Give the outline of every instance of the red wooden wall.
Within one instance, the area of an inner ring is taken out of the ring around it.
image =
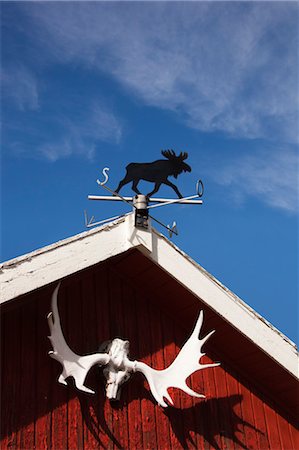
[[[46,316],[50,309],[50,299],[54,286],[49,286],[23,298],[2,309],[2,360],[1,364],[2,372],[2,449],[94,449],[98,448],[117,449],[179,449],[183,448],[212,449],[251,449],[294,450],[299,448],[298,435],[293,423],[281,412],[279,406],[258,391],[252,383],[242,376],[217,354],[212,355],[213,347],[213,336],[205,350],[215,360],[221,360],[222,365],[218,368],[203,370],[192,376],[190,383],[193,389],[206,395],[206,400],[194,399],[176,390],[171,391],[176,407],[164,409],[156,405],[141,374],[135,374],[123,388],[120,403],[109,403],[104,396],[104,384],[100,369],[92,369],[85,384],[98,391],[94,396],[76,391],[71,382],[68,387],[58,384],[56,380],[60,373],[61,365],[47,356],[50,344],[46,337],[48,333]],[[64,280],[60,289],[58,300],[63,328],[68,342],[73,350],[82,354],[95,352],[101,342],[116,337],[128,338],[131,344],[131,358],[142,360],[155,368],[162,369],[172,362],[188,334],[180,321],[180,317],[174,317],[173,310],[166,314],[147,292],[141,292],[116,270],[112,263],[106,263]]]

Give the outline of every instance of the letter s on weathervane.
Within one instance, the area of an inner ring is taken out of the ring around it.
[[[98,184],[102,186],[106,184],[109,178],[109,177],[108,173],[110,169],[107,167],[105,167],[102,171],[103,174],[105,178],[103,182],[100,182],[98,179],[96,180]]]

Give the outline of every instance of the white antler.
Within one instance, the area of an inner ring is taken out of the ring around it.
[[[92,366],[96,364],[101,365],[106,365],[110,360],[108,353],[99,353],[83,356],[78,355],[70,349],[65,340],[61,327],[59,314],[57,304],[57,297],[60,284],[59,282],[52,295],[52,312],[49,313],[47,317],[51,335],[49,337],[53,347],[53,351],[48,352],[50,356],[60,362],[63,367],[62,372],[58,379],[59,382],[63,384],[67,384],[65,380],[71,376],[73,377],[77,388],[82,391],[90,393],[94,393],[94,391],[84,386],[84,382],[88,372]]]
[[[66,378],[72,376],[78,389],[85,392],[92,393],[95,392],[83,385],[88,372],[93,365],[108,366],[103,370],[107,380],[106,389],[108,398],[116,400],[119,396],[119,388],[129,377],[131,372],[139,371],[143,373],[147,379],[152,393],[157,402],[163,407],[167,407],[166,398],[172,406],[173,402],[168,392],[168,388],[172,387],[180,389],[192,396],[204,398],[205,396],[194,391],[186,385],[186,379],[197,370],[218,366],[220,363],[203,364],[199,362],[204,353],[202,353],[202,346],[215,331],[212,331],[202,339],[198,339],[203,320],[203,311],[201,311],[194,329],[190,337],[184,345],[174,361],[169,367],[163,370],[157,370],[153,369],[143,362],[129,360],[128,356],[129,342],[117,338],[112,341],[107,349],[108,353],[99,353],[83,356],[78,355],[71,350],[65,340],[61,327],[57,303],[57,299],[60,282],[52,293],[52,310],[47,317],[51,334],[49,338],[54,350],[49,352],[50,356],[60,362],[63,368],[58,380],[61,384],[66,384]]]
[[[135,364],[134,370],[142,372],[147,379],[152,393],[158,404],[164,407],[168,406],[164,399],[165,397],[173,406],[173,402],[167,390],[171,387],[178,388],[190,395],[195,397],[204,398],[204,395],[197,393],[187,386],[186,379],[194,372],[201,369],[218,366],[221,363],[215,363],[202,365],[199,361],[206,353],[202,353],[202,346],[214,332],[215,330],[212,331],[202,339],[199,339],[199,335],[203,320],[203,311],[201,311],[194,329],[189,339],[184,345],[173,363],[167,368],[163,370],[157,370],[153,369],[143,362],[136,361]]]

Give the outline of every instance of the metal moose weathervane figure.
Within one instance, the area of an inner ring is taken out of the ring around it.
[[[177,157],[173,150],[162,150],[161,152],[163,156],[165,156],[166,160],[158,160],[151,163],[131,163],[126,168],[127,172],[125,178],[121,180],[115,192],[118,193],[123,186],[131,182],[132,182],[132,190],[138,194],[141,194],[137,187],[140,180],[143,180],[155,183],[155,188],[145,197],[149,198],[159,190],[161,183],[171,187],[175,191],[179,198],[183,198],[183,197],[176,186],[168,180],[168,176],[174,176],[175,178],[183,172],[191,172],[191,167],[183,161],[188,158],[188,152],[180,153]]]
[[[126,175],[120,182],[115,192],[107,186],[109,168],[103,168],[104,181],[97,180],[98,185],[109,191],[114,196],[101,196],[89,195],[87,199],[94,200],[122,201],[131,205],[135,211],[135,226],[144,228],[148,228],[148,218],[152,219],[164,227],[169,231],[170,237],[174,234],[178,234],[175,221],[172,226],[165,225],[155,218],[149,215],[149,209],[170,204],[178,203],[183,204],[202,204],[202,200],[198,198],[203,196],[203,184],[201,180],[198,180],[196,186],[196,194],[188,197],[183,197],[176,185],[167,178],[173,175],[176,179],[182,172],[191,172],[191,168],[185,161],[188,157],[188,153],[182,152],[178,155],[172,150],[162,150],[161,153],[167,159],[162,159],[149,163],[130,163],[126,168]],[[160,188],[162,184],[169,186],[174,190],[179,198],[173,199],[152,197]],[[142,194],[138,188],[138,183],[142,180],[154,183],[154,189],[146,195]],[[133,197],[123,197],[118,193],[124,186],[132,181],[132,190],[137,194]],[[117,216],[111,218],[95,222],[93,217],[89,220],[85,211],[85,223],[87,227],[95,226],[121,217]],[[151,205],[148,203],[156,203]]]
[[[168,391],[169,387],[179,388],[191,396],[205,399],[205,395],[193,391],[186,383],[187,378],[195,372],[199,370],[218,366],[220,363],[201,364],[200,360],[203,355],[202,349],[203,345],[214,332],[213,330],[200,340],[199,336],[203,320],[203,312],[201,312],[191,335],[171,365],[163,370],[157,370],[140,361],[133,361],[129,359],[129,342],[118,338],[111,340],[103,353],[95,353],[83,356],[77,354],[72,351],[65,340],[61,326],[57,303],[57,299],[60,282],[52,293],[52,310],[47,317],[50,330],[49,338],[52,344],[53,350],[49,352],[50,356],[61,364],[63,369],[58,379],[59,383],[66,384],[67,377],[73,377],[75,385],[79,390],[92,394],[96,393],[84,385],[89,370],[95,365],[103,368],[103,372],[106,379],[106,396],[111,400],[119,400],[121,385],[130,378],[131,374],[135,372],[141,372],[148,381],[151,392],[157,403],[163,407],[167,407],[168,403],[174,405]]]

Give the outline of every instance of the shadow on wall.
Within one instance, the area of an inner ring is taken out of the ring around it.
[[[107,438],[113,443],[115,447],[120,449],[124,447],[118,442],[118,441],[107,423],[105,416],[105,411],[103,407],[99,407],[96,397],[88,396],[85,395],[80,392],[78,396],[80,402],[82,417],[84,421],[86,426],[96,441],[97,441],[101,448],[106,448],[105,441]]]
[[[154,403],[150,392],[140,383],[134,386],[128,383],[125,390],[127,395],[123,395],[119,401],[111,402],[105,397],[104,390],[96,392],[99,395],[88,395],[79,391],[73,386],[79,399],[83,421],[95,440],[101,448],[110,448],[112,442],[115,447],[121,449],[126,448],[123,442],[120,442],[120,439],[116,437],[112,427],[116,416],[120,426],[125,428],[126,424],[122,423],[123,415],[127,413],[127,409],[130,403],[135,400],[145,399]],[[99,378],[101,378],[101,383],[103,387],[105,382],[103,375],[93,370],[89,376],[90,380],[97,380],[97,386],[99,383]],[[141,424],[141,417],[139,413],[138,420]],[[107,403],[110,406],[107,408]],[[143,429],[140,426],[140,431]]]
[[[163,412],[168,419],[171,428],[182,448],[198,448],[192,437],[191,433],[199,434],[213,448],[217,450],[222,450],[217,442],[221,439],[227,441],[227,448],[229,448],[232,444],[246,450],[247,446],[241,441],[237,435],[239,433],[244,433],[246,427],[259,433],[264,434],[250,423],[246,422],[234,412],[234,407],[242,402],[242,395],[231,395],[233,396],[214,399],[207,399],[198,403],[194,406],[183,409],[171,407],[164,409]],[[90,396],[85,396],[79,393],[82,415],[85,424],[97,442],[104,448],[106,447],[104,440],[109,439],[119,449],[124,448],[121,442],[119,442],[108,425],[105,417],[104,408],[99,407]],[[121,411],[125,405],[124,400],[119,401],[121,402],[111,403],[112,408],[117,412]],[[149,392],[142,386],[141,396],[154,403]],[[134,399],[130,396],[129,403]],[[221,424],[219,418],[222,418]]]
[[[196,447],[196,445],[193,441],[191,435],[191,431],[201,434],[206,442],[213,448],[217,450],[221,450],[217,442],[216,437],[223,438],[229,441],[226,445],[230,446],[232,442],[241,448],[247,449],[246,445],[237,437],[237,432],[243,432],[243,428],[247,427],[257,432],[263,433],[251,424],[245,421],[235,413],[234,406],[241,403],[242,399],[242,395],[231,395],[233,396],[205,400],[192,407],[183,410],[182,413],[184,417],[184,423],[192,423],[192,420],[188,420],[192,416],[197,418],[195,430],[186,427],[182,433],[177,425],[178,421],[178,410],[173,408],[167,408],[164,413],[168,416],[172,429],[183,448],[189,448],[189,443]],[[222,417],[222,423],[219,422],[219,417]],[[230,409],[228,412],[228,405],[230,405]]]

